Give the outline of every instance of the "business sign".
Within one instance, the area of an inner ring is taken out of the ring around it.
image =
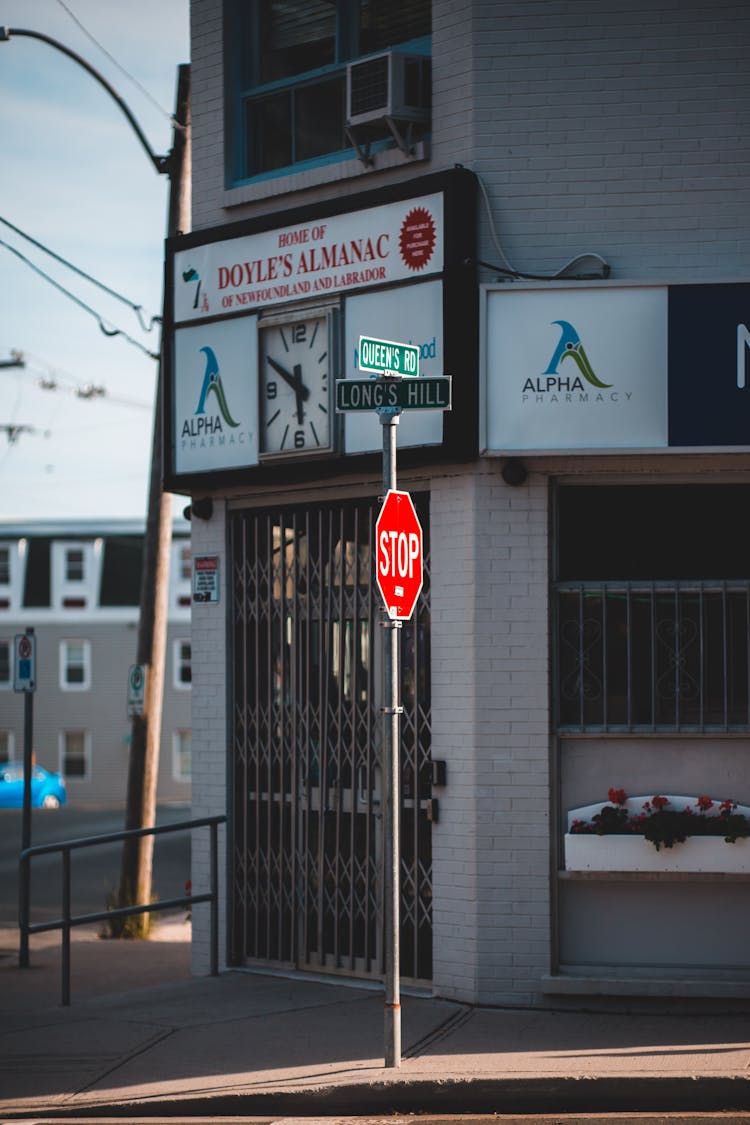
[[[217,242],[177,252],[174,258],[174,321],[180,323],[315,297],[323,298],[348,290],[427,276],[443,270],[443,193],[437,193]]]
[[[750,446],[750,381],[747,375],[750,334],[750,285],[718,285],[690,286],[581,286],[487,291],[485,308],[484,447],[488,452],[655,450]]]
[[[750,447],[750,284],[711,284],[670,287],[668,333],[669,363],[669,443],[671,447]]]
[[[486,447],[495,451],[664,447],[667,438],[666,347],[667,303],[666,288],[586,288],[489,292],[486,314]]]
[[[180,473],[244,467],[256,464],[258,459],[258,405],[255,376],[257,364],[257,340],[255,316],[189,326],[174,332],[175,377],[172,403],[175,470]]]
[[[366,291],[346,297],[344,352],[344,376],[346,380],[363,381],[363,369],[360,364],[360,339],[370,335],[376,323],[380,335],[415,346],[419,349],[419,379],[441,377],[445,371],[443,317],[443,287],[441,279],[431,279],[420,284],[370,292]],[[364,410],[348,414],[345,426],[344,445],[345,453],[382,452],[383,434],[378,414],[374,411]],[[399,449],[441,444],[443,437],[443,413],[437,409],[414,412],[400,428],[398,439]]]

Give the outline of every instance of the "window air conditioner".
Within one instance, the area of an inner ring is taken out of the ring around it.
[[[425,56],[403,54],[392,50],[347,64],[347,126],[356,126],[389,119],[404,122],[421,122],[429,120],[430,106],[430,59]]]

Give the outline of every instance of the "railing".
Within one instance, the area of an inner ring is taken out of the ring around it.
[[[20,915],[19,919],[20,939],[19,966],[27,968],[29,964],[29,935],[58,929],[62,931],[62,1005],[70,1006],[70,956],[71,930],[74,926],[154,912],[206,902],[211,904],[210,927],[210,973],[215,977],[218,972],[218,826],[226,821],[226,817],[222,815],[151,828],[127,830],[55,843],[34,846],[24,850],[20,856]],[[130,839],[195,829],[204,827],[210,828],[210,890],[204,893],[187,895],[142,905],[127,906],[81,915],[71,915],[71,853],[75,850]],[[28,891],[30,883],[30,862],[35,855],[62,853],[62,918],[42,923],[30,924],[30,897]]]
[[[652,731],[746,731],[750,725],[750,584],[746,581],[644,582],[562,583],[557,586],[558,728],[567,730]]]

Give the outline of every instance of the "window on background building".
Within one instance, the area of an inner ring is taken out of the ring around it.
[[[174,643],[174,670],[173,681],[175,689],[182,690],[190,688],[192,680],[191,657],[191,641],[186,639],[177,639]]]
[[[85,554],[82,548],[74,547],[76,548],[66,548],[65,553],[65,582],[83,582],[85,578]]]
[[[182,581],[190,582],[192,575],[192,552],[190,546],[184,546],[180,548],[180,577]]]
[[[346,62],[396,46],[427,54],[431,29],[431,0],[412,0],[408,3],[385,0],[303,0],[231,0],[226,6],[225,44],[230,85],[229,105],[232,129],[228,142],[232,179],[241,180],[312,162],[320,163],[352,148],[345,132],[346,92]]]
[[[14,757],[15,748],[14,731],[0,730],[0,764],[11,761]]]
[[[631,731],[747,731],[750,727],[750,563],[737,520],[750,503],[750,486],[572,486],[559,488],[557,507],[557,723],[560,730]]]
[[[12,678],[12,651],[11,642],[6,640],[0,640],[0,689],[6,689],[11,686]]]
[[[88,690],[91,685],[91,643],[87,640],[62,640],[60,644],[60,688],[65,691],[79,691]]]
[[[174,779],[181,782],[191,782],[191,764],[192,742],[191,730],[180,730],[173,733],[172,773]]]
[[[86,731],[78,730],[62,731],[60,761],[61,771],[66,780],[87,780],[90,776],[90,736]]]
[[[6,586],[10,585],[11,577],[11,567],[10,548],[7,546],[0,546],[0,586]]]

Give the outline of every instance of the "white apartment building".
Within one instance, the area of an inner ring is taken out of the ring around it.
[[[128,707],[128,669],[136,663],[144,526],[141,520],[0,522],[0,762],[23,759],[25,733],[25,693],[14,691],[14,638],[32,628],[36,644],[36,688],[33,694],[33,749],[38,764],[65,777],[68,804],[125,806],[131,729]],[[157,800],[190,803],[191,790],[191,564],[188,525],[180,523],[175,529],[171,547],[167,653]]]

